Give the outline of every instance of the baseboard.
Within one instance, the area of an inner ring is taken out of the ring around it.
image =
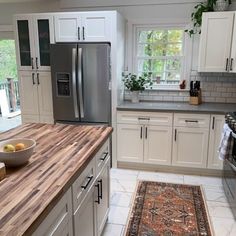
[[[206,169],[202,168],[197,168],[183,167],[169,166],[157,165],[140,163],[120,162],[118,160],[117,165],[117,167],[120,168],[136,170],[152,171],[157,172],[159,171],[164,172],[180,174],[200,175],[207,176],[222,176],[223,172],[223,170]]]

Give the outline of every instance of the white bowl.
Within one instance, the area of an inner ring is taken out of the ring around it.
[[[32,139],[16,138],[18,139],[11,139],[5,140],[0,142],[0,162],[4,162],[6,166],[19,166],[27,163],[32,154],[34,149],[36,145],[36,142]],[[13,152],[4,152],[3,150],[4,146],[8,144],[12,144],[14,146],[18,143],[22,143],[25,145],[25,149]]]

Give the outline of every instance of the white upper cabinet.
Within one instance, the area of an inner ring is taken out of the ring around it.
[[[81,34],[81,18],[78,13],[59,13],[55,15],[55,38],[56,42],[74,42],[79,41],[82,39]]]
[[[33,70],[50,71],[50,43],[54,43],[53,22],[53,16],[49,15],[41,14],[37,15],[19,15],[15,17],[15,31],[17,55],[18,69],[21,70]]]
[[[83,41],[90,42],[106,42],[111,40],[112,20],[112,16],[110,12],[98,11],[100,12],[90,12],[68,13],[61,13],[55,14],[55,38],[56,42],[79,42]]]
[[[235,12],[213,12],[209,13],[203,13],[201,33],[200,39],[199,54],[199,63],[198,72],[236,72],[236,68],[234,64],[235,59],[236,55],[236,41],[231,39],[235,37],[236,30],[233,30]],[[232,46],[232,52],[230,51]]]

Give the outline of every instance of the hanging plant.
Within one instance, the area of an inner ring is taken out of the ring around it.
[[[198,4],[194,7],[194,10],[192,14],[191,15],[191,19],[193,24],[193,28],[191,29],[186,29],[185,32],[189,34],[190,37],[195,34],[199,33],[200,35],[201,31],[202,19],[202,14],[205,12],[213,12],[214,10],[214,5],[215,5],[217,0],[207,0],[206,2],[202,2]],[[226,1],[230,4],[233,2],[230,0],[224,0]]]

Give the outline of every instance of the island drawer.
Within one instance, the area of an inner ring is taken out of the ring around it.
[[[56,205],[50,212],[32,235],[33,236],[71,236],[73,235],[72,218],[72,205],[71,188],[69,188],[69,189],[63,196]]]
[[[85,169],[75,181],[72,186],[73,207],[73,209],[74,213],[75,212],[81,204],[86,195],[87,192],[89,191],[93,184],[96,178],[95,163],[95,158],[93,158]]]
[[[173,120],[173,113],[152,112],[143,112],[125,111],[118,111],[117,114],[117,123],[120,124],[134,124],[153,125],[168,126],[172,126]]]
[[[194,114],[176,113],[178,114],[174,114],[174,126],[179,127],[190,127],[195,128],[193,127],[200,128],[209,128],[210,122],[210,115],[202,114]]]
[[[95,160],[96,158],[96,175],[98,175],[102,169],[106,162],[106,160],[110,157],[109,144],[109,139],[102,147],[96,155]]]

